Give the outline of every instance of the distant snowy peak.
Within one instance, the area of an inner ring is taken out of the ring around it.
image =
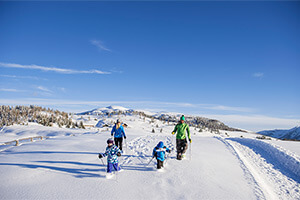
[[[129,109],[119,106],[107,106],[109,107],[95,109],[90,111],[82,112],[84,113],[79,113],[76,115],[88,115],[109,116],[118,115],[122,114],[137,115],[149,118],[158,120],[166,121],[169,123],[177,123],[179,119],[182,114],[178,113],[164,112],[155,112],[139,110],[135,110]],[[233,131],[237,131],[248,132],[243,130],[230,127],[219,121],[214,119],[210,119],[202,117],[185,115],[186,123],[187,123],[192,126],[197,127],[202,130],[206,128],[212,131],[222,130]]]
[[[129,111],[131,110],[124,107],[118,106],[109,106],[107,107],[99,108],[91,110],[92,111],[88,111],[81,113],[77,113],[80,115],[100,115],[104,114],[113,113],[124,112]]]
[[[280,139],[295,140],[300,140],[300,126],[298,126],[288,130],[269,130],[257,132],[260,134],[276,138]]]

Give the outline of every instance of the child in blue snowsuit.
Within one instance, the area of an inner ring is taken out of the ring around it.
[[[165,158],[165,152],[171,153],[171,150],[164,145],[162,141],[161,140],[153,150],[153,158],[154,156],[157,160],[157,169],[161,169],[161,167],[165,167],[163,165]]]
[[[114,141],[112,139],[108,139],[107,141],[108,147],[107,145],[105,153],[100,153],[99,156],[100,159],[107,156],[107,173],[111,173],[112,171],[113,168],[114,170],[115,171],[120,171],[121,169],[118,165],[118,157],[122,156],[121,155],[121,151],[118,147],[114,145]]]
[[[123,136],[125,140],[126,138],[126,137],[124,129],[119,120],[117,120],[117,122],[113,127],[111,132],[111,136],[114,136],[114,141],[116,146],[120,148],[121,152],[122,150],[122,148]]]

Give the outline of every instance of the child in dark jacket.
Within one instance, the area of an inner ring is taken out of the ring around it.
[[[165,158],[165,152],[171,153],[171,150],[164,145],[162,141],[161,140],[153,150],[153,158],[154,156],[157,160],[157,169],[161,169],[161,167],[165,167],[163,165]]]
[[[107,173],[112,173],[112,169],[114,169],[114,171],[120,171],[121,169],[118,165],[118,157],[122,156],[121,155],[121,151],[118,147],[114,145],[114,141],[112,139],[108,139],[107,141],[108,147],[107,145],[105,153],[100,153],[99,156],[100,159],[107,156]]]

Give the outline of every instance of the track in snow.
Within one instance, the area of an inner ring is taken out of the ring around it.
[[[250,177],[256,185],[256,192],[262,192],[264,197],[267,199],[300,199],[300,186],[299,182],[300,178],[300,168],[299,161],[297,158],[289,156],[286,152],[283,152],[271,145],[265,142],[253,139],[239,138],[229,138],[225,139],[220,137],[215,138],[224,143],[231,152],[240,160],[241,166],[245,171],[245,174]]]
[[[120,164],[121,164],[121,166],[132,164],[134,164],[134,160],[138,160],[140,164],[145,165],[149,162],[152,157],[152,153],[153,149],[158,143],[159,141],[163,141],[166,146],[171,149],[175,148],[174,147],[173,142],[171,136],[155,135],[148,135],[144,136],[138,137],[128,143],[128,147],[127,147],[129,151],[126,156]]]

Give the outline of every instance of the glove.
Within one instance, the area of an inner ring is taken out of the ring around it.
[[[193,140],[189,139],[189,142],[192,143],[192,141]]]
[[[117,156],[120,157],[121,155],[120,151],[119,153],[118,151]]]
[[[110,135],[113,136],[113,134]]]
[[[176,132],[172,132],[172,135],[176,134],[174,133]]]
[[[124,136],[124,139],[126,139],[126,136]]]
[[[100,152],[98,156],[100,160],[102,157],[103,159],[103,156]]]

